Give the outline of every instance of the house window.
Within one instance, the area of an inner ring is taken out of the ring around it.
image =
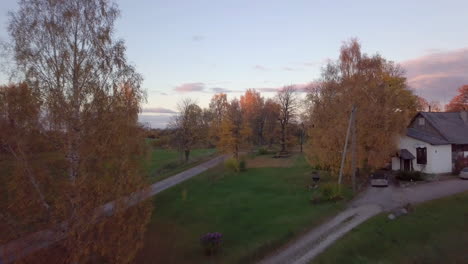
[[[420,126],[424,126],[425,124],[425,119],[423,117],[419,117],[421,118],[418,118],[418,123]]]
[[[418,147],[420,148],[416,148],[416,154],[417,164],[427,164],[427,151],[426,147]]]

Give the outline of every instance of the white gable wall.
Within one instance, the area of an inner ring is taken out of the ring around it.
[[[412,160],[413,164],[413,169],[417,171],[421,171],[425,173],[433,174],[440,173],[450,173],[452,170],[452,149],[450,144],[444,145],[432,145],[426,142],[421,141],[407,136],[402,136],[398,143],[399,149],[406,149],[410,152],[416,157],[416,147],[427,147],[427,165],[422,165],[418,164],[416,159]],[[398,158],[392,158],[392,169],[398,170],[400,166]]]

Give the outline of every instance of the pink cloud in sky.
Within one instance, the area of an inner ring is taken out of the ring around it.
[[[178,92],[200,92],[204,90],[205,88],[205,84],[201,82],[198,82],[194,83],[185,83],[175,87],[174,90]]]
[[[425,98],[430,101],[434,100],[439,101],[444,104],[446,103],[457,94],[457,89],[464,84],[468,84],[468,48],[463,48],[455,50],[442,52],[440,51],[414,59],[408,60],[401,63],[402,67],[406,70],[407,80],[410,88],[414,89],[416,94]]]

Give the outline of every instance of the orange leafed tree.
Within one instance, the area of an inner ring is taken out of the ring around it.
[[[209,128],[209,135],[210,141],[214,146],[218,143],[220,138],[221,128],[222,121],[226,115],[229,103],[228,104],[227,95],[224,93],[214,94],[211,100],[209,106],[209,111],[211,115],[211,120]]]
[[[468,85],[462,85],[458,90],[458,95],[457,95],[446,105],[445,110],[448,112],[464,111],[468,111]]]
[[[318,88],[313,90],[308,97],[311,102],[308,126],[309,126],[309,145],[307,150],[310,161],[321,166],[329,168],[336,174],[339,169],[350,112],[353,105],[357,107],[356,121],[357,137],[357,165],[361,168],[378,168],[384,165],[395,152],[397,137],[404,132],[409,121],[416,111],[417,104],[416,98],[406,86],[406,80],[398,66],[386,60],[379,55],[370,56],[361,53],[360,44],[355,40],[351,40],[342,46],[339,60],[329,63],[324,70]],[[349,158],[346,166],[349,172]]]
[[[263,144],[264,139],[263,132],[265,123],[264,102],[264,98],[254,89],[248,89],[245,94],[240,97],[240,105],[243,112],[243,116],[244,120],[248,123],[251,128],[253,133],[252,135],[254,143],[259,144],[257,145]]]
[[[247,146],[249,141],[249,137],[252,135],[252,131],[248,123],[243,119],[243,113],[238,100],[234,99],[228,104],[227,112],[225,116],[222,121],[221,128],[220,139],[217,147],[226,153],[233,154],[234,158],[238,160],[241,148]]]

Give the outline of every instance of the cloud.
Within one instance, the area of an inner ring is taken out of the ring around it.
[[[205,84],[201,82],[196,82],[198,83],[185,83],[175,87],[174,90],[174,91],[181,92],[199,92],[204,91],[205,87]]]
[[[306,92],[312,87],[316,86],[319,83],[315,82],[307,82],[309,83],[296,84],[290,85],[286,85],[289,86],[293,86],[299,93]],[[270,92],[277,92],[284,88],[286,86],[280,86],[282,87],[276,87],[260,88],[256,88],[258,91],[267,93]]]
[[[202,82],[190,83],[185,83],[178,86],[174,87],[174,91],[179,92],[185,93],[192,92],[213,93],[226,93],[241,92],[238,90],[234,90],[217,86],[215,86],[216,84],[229,83],[231,83],[226,81],[224,82],[218,82],[206,83]]]
[[[406,71],[409,86],[414,90],[416,94],[425,98],[430,101],[435,100],[446,104],[451,98],[457,94],[457,89],[464,84],[468,84],[468,47],[450,51],[440,51],[424,56],[410,60],[405,61],[400,64]]]
[[[148,90],[149,93],[153,93],[161,95],[169,95],[167,93],[159,91],[160,90]]]
[[[176,112],[170,109],[159,107],[155,107],[151,108],[143,108],[142,112],[145,113],[151,113],[168,114],[175,114]]]
[[[201,35],[193,35],[192,37],[192,41],[197,42],[203,41],[205,38],[205,36]]]
[[[271,70],[267,67],[262,65],[256,65],[253,67],[255,70],[266,71]]]
[[[234,90],[218,87],[214,87],[214,88],[209,89],[213,92],[218,93],[226,93],[239,92]]]
[[[268,92],[266,93],[271,92],[276,92],[281,88],[257,88],[255,89],[261,92]]]

